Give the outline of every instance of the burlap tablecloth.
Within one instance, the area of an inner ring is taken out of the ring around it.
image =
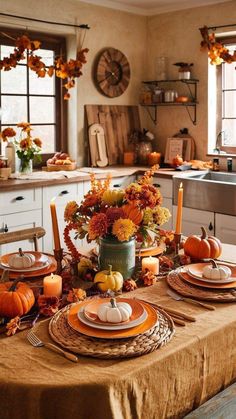
[[[148,288],[143,288],[129,294],[154,302],[160,303],[196,316],[197,323],[189,323],[184,327],[178,327],[174,338],[164,347],[145,356],[124,360],[102,360],[80,357],[78,364],[73,363],[45,348],[34,348],[26,341],[26,330],[10,338],[1,336],[0,345],[0,419],[7,419],[131,419],[139,419],[180,418],[217,393],[236,379],[236,304],[218,304],[215,312],[182,302],[172,301],[166,294],[166,283],[162,282]],[[47,330],[48,321],[39,324],[38,334],[41,338],[50,340]]]

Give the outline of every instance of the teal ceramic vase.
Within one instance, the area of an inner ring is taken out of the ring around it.
[[[101,238],[99,244],[99,264],[100,270],[107,270],[109,265],[112,265],[112,270],[120,272],[123,276],[124,279],[131,278],[134,272],[135,268],[135,239],[123,242],[118,241],[116,238],[110,237]]]

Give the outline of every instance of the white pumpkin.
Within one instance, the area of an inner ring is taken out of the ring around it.
[[[28,268],[29,268],[34,265],[35,261],[35,257],[33,254],[29,253],[24,254],[21,248],[19,248],[19,252],[18,254],[14,254],[9,257],[8,263],[11,268],[19,269]]]
[[[117,303],[115,299],[111,298],[110,303],[105,303],[100,305],[97,314],[100,320],[104,322],[114,323],[118,323],[126,321],[130,318],[132,314],[132,310],[131,306],[127,303],[123,302]]]
[[[217,265],[215,261],[213,260],[211,261],[212,265],[206,265],[203,269],[203,276],[206,278],[214,280],[223,280],[228,279],[231,275],[232,273],[230,268],[224,265]]]

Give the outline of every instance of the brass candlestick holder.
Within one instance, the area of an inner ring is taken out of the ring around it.
[[[61,248],[59,249],[54,249],[54,256],[56,260],[57,264],[56,273],[59,274],[62,272],[62,267],[63,253],[63,249]]]
[[[180,245],[182,234],[183,233],[174,233],[175,250],[175,254],[178,255],[179,253]]]

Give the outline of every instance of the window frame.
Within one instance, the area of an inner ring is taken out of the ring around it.
[[[36,39],[40,41],[42,49],[46,48],[55,51],[55,55],[66,57],[66,41],[65,37],[48,33],[44,33],[36,31],[27,31],[19,29],[14,29],[0,26],[0,45],[16,46],[14,40],[18,37],[26,34],[31,39]],[[63,85],[66,81],[55,76],[55,143],[56,151],[61,151],[68,152],[67,127],[67,102],[64,98]],[[38,167],[44,165],[47,159],[51,157],[54,153],[42,153],[42,162],[34,165]],[[28,107],[30,97],[29,92],[26,93],[27,101],[27,107]],[[28,75],[31,70],[28,67],[27,74],[27,83],[28,81]],[[7,125],[2,125],[1,119],[0,124],[1,129]],[[0,93],[0,106],[1,104],[1,91]],[[10,71],[14,71],[13,67]],[[31,124],[34,125],[41,125],[39,124]],[[8,35],[9,37],[5,36],[4,34]]]
[[[220,137],[222,131],[223,111],[223,81],[222,83],[223,75],[223,66],[227,65],[227,62],[216,67],[216,107],[217,111],[216,122],[216,132],[218,133],[217,140],[217,145],[219,149],[227,154],[236,154],[236,147],[228,146],[224,146]],[[236,34],[231,36],[220,36],[217,40],[227,47],[229,45],[236,44]],[[228,65],[235,65],[236,62],[233,63]],[[219,90],[222,94],[218,94]],[[235,95],[236,93],[236,86],[235,88]],[[236,117],[232,119],[236,119]]]

